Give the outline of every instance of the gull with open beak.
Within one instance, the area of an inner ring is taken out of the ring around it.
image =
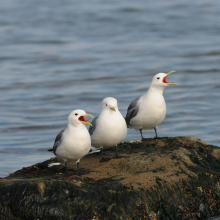
[[[102,105],[101,112],[99,116],[94,118],[92,122],[92,126],[90,126],[89,131],[89,132],[91,136],[92,146],[99,148],[101,148],[102,156],[101,162],[102,161],[107,161],[103,156],[103,149],[104,147],[108,147],[115,146],[116,154],[116,158],[118,158],[117,145],[120,142],[126,137],[127,133],[127,128],[125,120],[118,109],[117,101],[116,99],[111,97],[107,97],[102,101]]]
[[[61,131],[57,136],[54,143],[53,149],[47,150],[49,151],[53,151],[53,152],[60,161],[65,163],[65,165],[67,173],[68,173],[67,166],[67,162],[72,161],[76,161],[77,165],[77,173],[79,173],[79,165],[80,159],[86,155],[89,151],[91,147],[91,140],[90,135],[85,125],[86,124],[90,125],[91,127],[91,123],[87,122],[91,119],[86,120],[84,117],[88,116],[93,117],[92,115],[88,114],[83,110],[76,110],[72,111],[68,117],[68,123],[67,128]]]
[[[140,97],[135,99],[129,106],[127,110],[126,121],[128,129],[129,128],[133,128],[140,131],[142,140],[146,140],[145,139],[142,134],[142,130],[146,130],[153,129],[155,130],[156,138],[158,138],[157,131],[157,127],[164,119],[166,115],[166,104],[163,96],[163,92],[166,87],[172,85],[177,85],[176,83],[172,82],[171,83],[167,82],[167,77],[172,73],[176,71],[171,71],[166,74],[167,73],[159,73],[154,76],[151,84],[146,94],[145,94]]]

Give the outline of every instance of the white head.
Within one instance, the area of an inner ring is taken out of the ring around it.
[[[93,117],[92,115],[88,114],[83,110],[78,109],[73,111],[72,111],[68,117],[68,125],[76,126],[84,124],[90,124],[88,125],[93,126],[87,121],[89,120],[85,120],[84,116],[88,116]]]
[[[170,85],[177,85],[177,84],[173,82],[171,83],[167,82],[166,80],[169,75],[174,72],[176,71],[171,71],[166,74],[167,73],[159,73],[154,76],[151,84],[151,87],[160,87],[164,88]]]
[[[103,99],[102,104],[102,111],[105,111],[103,110],[111,112],[116,112],[118,110],[117,101],[115,98],[111,97],[105,97],[107,98]]]

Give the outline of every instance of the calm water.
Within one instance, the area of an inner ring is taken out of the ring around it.
[[[220,105],[219,101],[220,95],[220,1],[216,0],[206,1],[196,0],[192,2],[188,0],[171,1],[149,1],[139,0],[132,3],[124,0],[118,1],[104,1],[100,0],[86,1],[69,0],[57,1],[8,0],[1,2],[0,13],[0,64],[1,68],[0,93],[0,176],[3,177],[16,170],[34,163],[46,160],[53,155],[45,150],[51,147],[58,132],[66,126],[67,117],[72,110],[80,108],[96,116],[100,111],[102,99],[108,96],[117,97],[120,111],[125,115],[127,107],[133,99],[145,93],[154,75],[159,72],[177,71],[167,79],[176,82],[180,85],[167,88],[164,93],[167,104],[167,116],[164,122],[158,127],[158,134],[162,136],[193,136],[203,139],[208,143],[220,146]],[[126,140],[135,140],[140,139],[140,133],[129,129]],[[144,131],[144,137],[154,137],[154,131]]]

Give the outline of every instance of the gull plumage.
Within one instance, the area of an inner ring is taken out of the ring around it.
[[[86,155],[89,151],[91,147],[91,140],[90,135],[85,125],[86,124],[92,125],[83,117],[88,116],[93,117],[92,115],[88,114],[83,110],[78,109],[73,111],[72,111],[68,117],[68,123],[67,128],[61,131],[57,136],[54,143],[53,149],[48,150],[53,152],[59,160],[65,163],[66,171],[67,169],[67,162],[72,161],[76,161],[77,165],[77,172],[79,172],[79,165],[80,159]]]
[[[115,146],[116,152],[116,157],[120,157],[118,155],[117,148],[117,144],[123,140],[126,137],[127,133],[127,128],[125,120],[118,109],[117,101],[116,99],[111,97],[106,97],[102,102],[101,112],[99,116],[93,119],[92,123],[92,127],[89,128],[89,132],[91,136],[92,146],[99,148],[101,148],[102,154],[102,160],[106,160],[103,156],[103,148],[106,147]]]
[[[135,99],[129,106],[127,110],[126,121],[128,129],[129,128],[134,128],[135,130],[139,130],[141,134],[142,140],[144,140],[142,133],[142,130],[145,130],[154,129],[156,134],[156,138],[158,138],[157,131],[157,127],[164,119],[166,115],[166,105],[165,100],[163,96],[163,92],[166,87],[170,85],[177,85],[175,82],[169,83],[165,79],[172,73],[176,71],[171,71],[166,74],[167,73],[159,73],[154,76],[151,84],[146,94],[145,94],[140,97]]]

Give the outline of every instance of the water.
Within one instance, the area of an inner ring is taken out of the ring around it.
[[[79,108],[95,116],[100,112],[102,98],[109,96],[117,98],[121,112],[125,116],[127,107],[132,100],[146,92],[153,76],[159,72],[177,71],[167,79],[177,82],[178,86],[166,88],[164,94],[167,104],[167,117],[158,129],[158,134],[162,136],[193,136],[203,139],[209,144],[220,145],[219,115],[220,79],[220,1],[216,0],[208,1],[191,1],[187,0],[173,1],[146,1],[142,0],[130,2],[124,0],[118,1],[74,1],[70,0],[58,1],[9,0],[1,2],[0,15],[0,64],[1,70],[0,95],[0,176],[3,177],[25,166],[48,159],[53,155],[45,150],[51,148],[58,132],[66,126],[67,117],[72,110]],[[140,133],[129,129],[126,140],[135,140],[140,139]],[[154,137],[154,131],[144,131],[144,137]]]

